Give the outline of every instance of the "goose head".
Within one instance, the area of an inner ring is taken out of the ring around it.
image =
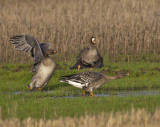
[[[48,50],[44,50],[44,56],[48,57],[49,56],[56,53],[56,50],[50,49],[46,49]]]
[[[90,40],[90,42],[91,44],[95,44],[95,37],[91,37]]]
[[[51,55],[56,53],[56,50],[51,49],[50,47],[51,47],[49,43],[41,43],[40,46],[45,57],[49,57]]]

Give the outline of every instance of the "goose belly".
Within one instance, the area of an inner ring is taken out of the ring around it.
[[[78,88],[82,88],[84,86],[80,83],[79,83],[72,81],[67,81],[67,83],[73,86]]]
[[[91,48],[86,55],[85,53],[84,61],[85,61],[89,63],[95,62],[98,58],[98,53],[96,49],[95,50],[91,50]]]
[[[83,84],[78,82],[70,81],[72,80],[67,80],[67,83],[75,87],[83,89],[81,88],[86,87],[88,87],[88,83]]]
[[[48,66],[47,64],[47,66],[42,63],[39,67],[37,75],[39,80],[37,82],[37,87],[41,87],[41,86],[45,85],[45,83],[49,81],[53,73],[55,66],[55,64],[52,64]]]

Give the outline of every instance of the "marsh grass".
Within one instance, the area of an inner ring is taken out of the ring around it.
[[[2,119],[13,118],[18,118],[22,120],[27,118],[29,117],[37,119],[50,119],[64,117],[77,117],[84,116],[87,114],[91,115],[95,114],[97,115],[103,112],[109,112],[107,113],[122,111],[130,111],[132,107],[135,109],[142,108],[140,109],[144,108],[147,111],[152,112],[156,111],[155,110],[160,108],[160,100],[159,102],[160,95],[148,96],[137,96],[119,97],[115,96],[105,97],[97,97],[93,98],[89,97],[67,98],[50,98],[50,97],[49,93],[46,97],[46,94],[41,93],[27,94],[30,96],[25,96],[25,94],[21,93],[23,94],[16,94],[18,95],[10,94],[1,94],[0,98],[1,116]]]
[[[5,126],[8,122],[8,127],[11,123],[17,126],[28,126],[40,126],[44,125],[49,126],[56,124],[58,127],[61,121],[62,126],[72,126],[71,124],[79,126],[78,119],[80,118],[82,125],[84,124],[88,126],[92,125],[92,123],[87,122],[89,118],[106,120],[102,125],[106,124],[107,127],[110,120],[110,113],[123,112],[119,117],[119,115],[115,115],[112,120],[114,125],[125,124],[125,119],[124,118],[124,123],[114,123],[118,119],[125,117],[125,115],[128,119],[134,118],[130,121],[139,121],[138,118],[142,120],[146,118],[146,125],[150,126],[150,124],[156,122],[153,116],[153,122],[147,120],[152,118],[151,114],[156,111],[155,115],[157,115],[160,104],[160,95],[150,96],[138,96],[118,97],[113,95],[117,92],[112,90],[121,90],[152,89],[156,89],[160,87],[160,81],[159,77],[160,69],[158,63],[142,62],[136,62],[132,63],[120,62],[114,63],[105,61],[106,66],[100,69],[94,71],[104,71],[108,75],[115,75],[119,71],[124,70],[130,73],[130,76],[117,80],[113,81],[102,86],[101,88],[94,90],[94,93],[101,94],[107,93],[111,95],[108,97],[97,97],[93,98],[89,97],[81,97],[82,90],[67,84],[59,82],[59,77],[63,75],[67,75],[77,73],[79,72],[76,70],[69,70],[70,62],[66,63],[65,68],[63,64],[58,64],[59,68],[54,73],[49,84],[41,91],[29,92],[27,86],[30,82],[33,75],[31,71],[31,64],[6,64],[0,65],[0,100],[1,114],[0,125]],[[126,111],[131,111],[132,107],[136,110],[144,108],[145,110],[145,118],[142,116],[135,113],[135,117],[128,117]],[[69,96],[77,96],[74,98],[51,98],[54,97],[67,97]],[[20,92],[22,93],[15,94],[12,92]],[[93,124],[99,125],[98,121]],[[108,115],[108,118],[103,116]],[[87,70],[81,70],[82,72]],[[61,120],[65,122],[63,124]],[[128,125],[129,120],[126,123]],[[148,116],[146,114],[148,111]],[[138,122],[137,126],[140,124]]]
[[[100,92],[104,92],[107,90],[128,90],[145,89],[149,89],[153,88],[155,89],[159,87],[159,82],[160,82],[159,78],[160,68],[159,70],[159,65],[158,63],[154,63],[138,62],[127,64],[129,63],[120,63],[122,62],[117,63],[113,63],[105,61],[106,65],[102,69],[94,70],[95,71],[102,72],[108,75],[114,75],[119,71],[123,70],[130,73],[130,76],[128,76],[122,79],[116,80],[106,84],[100,88],[94,91],[97,93]],[[0,91],[3,92],[24,91],[28,91],[27,85],[30,84],[33,75],[31,71],[32,66],[30,65],[32,64],[11,64],[5,65],[5,64],[0,66],[0,78],[1,84],[6,84],[4,85],[0,85]],[[56,66],[60,67],[56,69],[47,87],[44,88],[44,90],[54,90],[56,89],[55,93],[59,95],[70,95],[66,92],[64,91],[69,91],[71,95],[79,95],[81,92],[81,90],[73,87],[73,86],[64,83],[60,83],[59,80],[61,76],[68,75],[76,73],[80,73],[76,70],[69,70],[70,64],[71,63],[66,63],[65,68],[62,67],[65,66],[60,64]],[[79,72],[88,71],[86,70],[82,70]]]
[[[116,63],[105,61],[105,65],[106,66],[101,69],[93,70],[95,71],[102,72],[106,74],[107,75],[116,75],[117,72],[122,70],[127,72],[131,74],[130,75],[122,79],[120,79],[107,83],[98,89],[95,90],[95,93],[104,93],[108,90],[132,90],[149,89],[153,89],[160,88],[159,82],[160,82],[159,76],[160,70],[159,65],[158,63],[142,62],[136,62],[128,64],[129,63],[122,62],[118,62]],[[32,64],[2,64],[4,65],[0,65],[0,83],[1,81],[0,90],[2,92],[25,91],[28,91],[27,85],[30,84],[33,75],[31,71],[32,66],[30,65]],[[61,96],[77,95],[81,95],[81,90],[65,83],[60,83],[59,80],[61,76],[79,73],[77,70],[69,70],[70,64],[71,63],[66,63],[65,66],[60,63],[61,64],[57,64],[57,68],[54,73],[47,87],[44,88],[44,92],[45,91],[49,90],[50,91],[54,90],[54,95]],[[82,70],[79,72],[88,71],[86,70]]]
[[[4,119],[0,119],[0,126],[3,127],[27,127],[71,127],[115,127],[130,127],[128,126],[137,127],[159,127],[160,121],[160,112],[157,108],[154,112],[149,112],[143,109],[134,110],[133,107],[131,111],[127,111],[125,112],[119,111],[115,113],[113,112],[109,113],[103,112],[99,114],[95,114],[91,115],[87,114],[85,116],[77,117],[62,117],[54,119],[49,119],[47,120],[44,118],[39,119],[39,120],[29,117],[23,120],[21,120],[18,118]]]
[[[30,0],[14,0],[16,1],[8,0],[0,0],[0,41],[0,63],[15,62],[19,62],[23,63],[26,62],[31,61],[30,55],[26,55],[26,54],[15,50],[8,41],[11,36],[22,34],[27,34],[31,35],[35,37],[41,42],[51,42],[54,49],[56,49],[58,53],[53,57],[57,61],[61,61],[65,62],[73,59],[72,56],[75,57],[82,48],[88,45],[89,38],[92,36],[95,36],[97,40],[97,46],[101,54],[106,58],[110,60],[115,61],[120,60],[130,62],[137,60],[155,61],[159,61],[160,36],[160,8],[159,10],[160,2],[157,0],[140,0],[142,1],[136,0],[87,0],[89,1],[83,0],[80,1],[76,0]]]

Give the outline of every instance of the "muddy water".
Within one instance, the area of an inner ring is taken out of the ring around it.
[[[160,90],[147,90],[149,91],[145,90],[147,91],[124,91],[116,92],[115,90],[114,94],[108,94],[110,93],[102,94],[96,94],[94,95],[98,97],[102,97],[117,96],[123,97],[134,96],[141,96],[156,95],[160,95]],[[0,92],[0,94],[14,94],[12,95],[16,94],[14,95],[21,94],[30,94],[30,92],[22,91],[17,91],[15,92]],[[47,98],[75,98],[80,96],[61,96],[63,97],[57,96],[52,96],[50,97],[44,97]],[[41,92],[48,93],[52,93],[55,91],[43,91]]]
[[[107,96],[105,97],[111,96],[120,96],[124,97],[133,96],[141,96],[154,95],[160,95],[160,91],[124,91],[120,92],[115,92],[115,94],[114,95],[112,94],[95,94],[95,95],[100,97]]]

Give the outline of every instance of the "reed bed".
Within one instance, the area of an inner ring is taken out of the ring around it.
[[[159,59],[160,39],[160,1],[158,0],[112,0],[43,0],[4,0],[0,0],[0,63],[14,63],[18,62],[22,63],[31,61],[30,55],[15,50],[8,41],[11,36],[22,34],[27,34],[31,35],[35,37],[41,42],[48,42],[52,43],[53,48],[57,50],[58,54],[53,58],[57,61],[66,61],[71,60],[71,56],[76,56],[80,50],[84,47],[88,45],[89,38],[92,36],[95,36],[97,40],[97,46],[100,52],[103,56],[105,58],[115,61],[120,58],[124,61],[132,62],[136,58],[140,60],[145,59],[144,54],[153,54],[155,59]]]
[[[132,110],[127,112],[123,112],[109,113],[111,114],[106,113],[102,113],[99,115],[86,115],[80,118],[76,117],[70,118],[72,117],[63,117],[55,119],[48,119],[50,120],[42,119],[38,120],[30,118],[25,119],[21,121],[22,120],[14,118],[12,119],[4,119],[6,120],[0,119],[0,126],[3,127],[22,127],[20,126],[27,127],[123,127],[159,127],[160,121],[160,110],[156,109],[154,113],[147,112],[146,110],[140,109],[136,110],[132,109]]]

